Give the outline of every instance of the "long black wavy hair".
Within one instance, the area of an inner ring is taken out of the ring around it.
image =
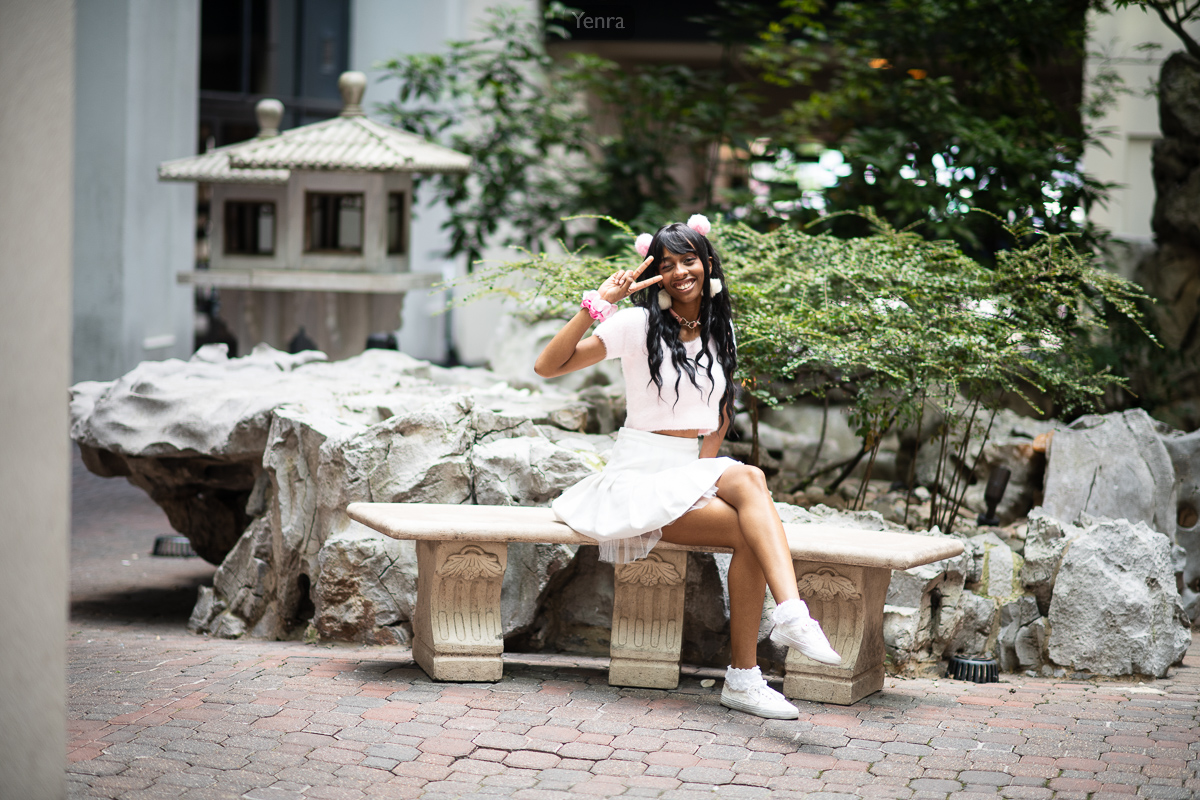
[[[654,260],[642,277],[651,278],[661,270],[664,250],[676,254],[695,253],[702,263],[704,271],[703,290],[699,314],[701,351],[694,361],[688,357],[680,339],[681,325],[667,310],[660,309],[658,303],[661,282],[642,290],[633,302],[648,310],[647,347],[651,377],[661,397],[663,385],[661,374],[663,351],[658,342],[663,343],[677,372],[675,391],[678,403],[679,383],[685,373],[698,390],[697,367],[703,367],[712,386],[714,361],[710,346],[725,377],[725,390],[719,405],[721,418],[732,422],[735,393],[736,346],[734,340],[731,305],[727,289],[714,296],[710,292],[710,278],[718,278],[724,285],[725,279],[720,258],[707,238],[682,223],[671,223],[660,228],[653,238],[648,253]]]

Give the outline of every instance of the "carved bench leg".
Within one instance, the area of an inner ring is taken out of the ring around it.
[[[416,661],[432,679],[447,681],[499,681],[502,676],[503,641],[500,606],[501,585],[507,560],[507,545],[501,542],[417,541],[418,573],[418,599],[413,621],[413,654]]]
[[[609,678],[609,685],[672,689],[678,687],[680,653],[682,637],[687,551],[654,551],[643,560],[616,566]]]
[[[794,564],[800,594],[806,601],[813,617],[820,622],[832,645],[842,655],[842,665],[835,667],[820,664],[789,648],[783,693],[790,698],[849,705],[882,688],[884,675],[883,608],[892,571],[885,568],[872,568],[796,560]]]

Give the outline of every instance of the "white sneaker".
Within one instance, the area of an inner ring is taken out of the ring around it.
[[[842,660],[840,655],[831,647],[818,622],[810,617],[775,625],[770,635],[772,641],[795,648],[804,655],[818,662],[830,665],[839,665]]]
[[[745,690],[734,690],[727,680],[724,684],[721,696],[721,704],[727,707],[757,716],[772,719],[797,719],[799,715],[798,709],[781,694],[770,687],[765,680],[760,677],[758,683]]]

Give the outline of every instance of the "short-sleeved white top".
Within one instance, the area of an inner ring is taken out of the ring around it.
[[[712,343],[709,349],[713,356],[711,382],[704,366],[697,365],[695,386],[686,373],[681,374],[675,368],[668,349],[660,342],[663,356],[660,371],[662,382],[661,395],[650,374],[647,345],[648,310],[641,306],[621,310],[599,325],[594,332],[605,345],[606,359],[621,358],[626,390],[627,414],[625,426],[636,430],[649,431],[697,429],[702,435],[715,431],[719,426],[719,405],[725,391],[726,381]],[[694,361],[701,351],[701,340],[697,338],[683,344],[688,357]],[[678,376],[678,403],[675,388]]]

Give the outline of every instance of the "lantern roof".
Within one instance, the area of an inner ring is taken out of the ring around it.
[[[467,172],[472,162],[469,156],[426,140],[412,133],[369,120],[362,111],[361,102],[366,86],[366,76],[360,72],[346,72],[338,79],[344,105],[339,117],[278,133],[277,126],[284,107],[276,100],[262,100],[256,108],[261,130],[255,139],[216,149],[197,156],[165,162],[159,166],[159,178],[165,180],[250,184],[285,184],[292,170],[449,173]]]

